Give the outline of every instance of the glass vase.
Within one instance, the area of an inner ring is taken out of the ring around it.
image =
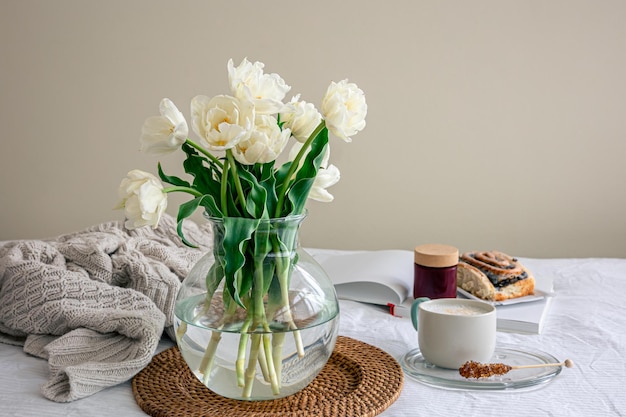
[[[317,376],[328,360],[333,350],[338,332],[339,308],[334,287],[321,266],[307,253],[299,247],[298,230],[305,215],[266,220],[208,218],[213,228],[213,249],[199,260],[184,280],[178,294],[175,309],[175,325],[178,347],[186,363],[195,375],[207,388],[224,397],[241,400],[268,400],[287,396],[302,390]],[[233,240],[239,243],[233,252]]]

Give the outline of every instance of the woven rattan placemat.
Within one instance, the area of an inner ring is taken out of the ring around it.
[[[274,400],[262,401],[241,401],[224,398],[207,389],[191,372],[175,346],[155,356],[150,364],[134,377],[132,383],[135,399],[143,411],[154,417],[230,417],[234,416],[243,417],[295,416],[304,417],[373,417],[389,407],[399,396],[403,386],[403,373],[397,361],[381,349],[348,337],[339,336],[333,354],[318,376],[303,390],[290,396]]]

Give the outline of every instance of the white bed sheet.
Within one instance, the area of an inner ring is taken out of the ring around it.
[[[498,345],[514,345],[519,348],[545,351],[562,360],[569,358],[575,362],[575,368],[564,370],[550,383],[530,392],[451,391],[427,386],[406,377],[401,396],[382,416],[511,416],[626,416],[626,304],[623,297],[626,292],[626,259],[521,259],[535,273],[553,276],[556,293],[542,335],[498,333],[497,340]],[[0,344],[0,416],[145,416],[135,403],[130,382],[108,389],[87,398],[64,404],[55,403],[44,398],[39,391],[47,376],[47,362],[23,353],[21,347]],[[378,346],[397,358],[417,346],[416,335],[409,320],[395,317],[378,308],[349,301],[341,301],[340,334]],[[345,251],[309,250],[317,257],[341,254]],[[159,351],[174,345],[164,338],[159,347]]]

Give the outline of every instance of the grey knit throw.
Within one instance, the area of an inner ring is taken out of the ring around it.
[[[11,242],[0,248],[0,342],[23,345],[25,352],[48,360],[49,378],[42,389],[44,396],[58,402],[68,402],[91,395],[103,389],[129,380],[151,361],[164,330],[172,334],[174,303],[181,280],[210,246],[211,234],[208,227],[186,220],[185,229],[186,238],[200,245],[200,250],[185,247],[176,233],[175,219],[164,215],[159,228],[125,229],[123,222],[104,223],[80,232],[61,236],[55,239]]]

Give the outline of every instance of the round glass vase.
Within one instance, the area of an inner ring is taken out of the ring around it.
[[[202,257],[184,280],[178,294],[175,307],[175,325],[177,344],[184,359],[193,373],[207,388],[224,397],[241,400],[269,400],[284,397],[302,390],[317,376],[332,354],[338,333],[339,307],[334,287],[324,270],[311,256],[298,246],[298,229],[305,215],[265,220],[236,218],[208,218],[213,228],[213,250]],[[240,250],[232,251],[233,238]]]

